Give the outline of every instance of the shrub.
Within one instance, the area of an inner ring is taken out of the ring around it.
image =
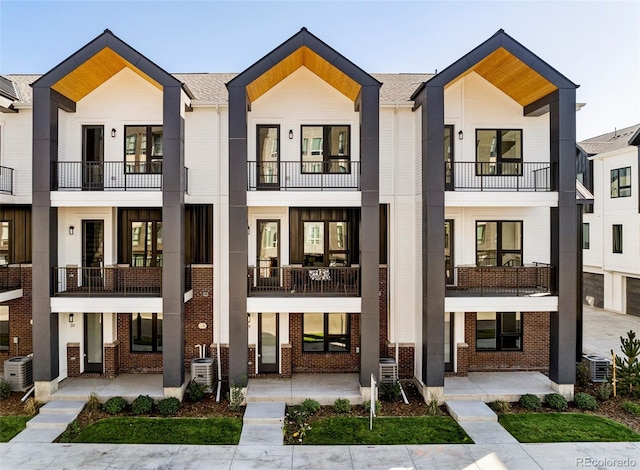
[[[584,361],[576,364],[576,384],[583,387],[589,385],[590,381],[590,372],[589,367]]]
[[[612,392],[612,386],[610,383],[606,382],[600,385],[597,389],[597,393],[598,397],[599,398],[604,401],[610,399]]]
[[[338,398],[334,403],[333,407],[335,412],[338,413],[350,413],[351,411],[351,405],[348,399],[344,398]]]
[[[133,402],[131,407],[133,414],[137,415],[148,414],[152,412],[154,403],[153,399],[147,395],[139,395]]]
[[[160,400],[156,405],[156,410],[159,414],[163,416],[167,416],[175,414],[180,409],[182,405],[179,399],[175,397],[170,397]]]
[[[396,381],[397,382],[391,383],[384,383],[380,385],[380,390],[382,399],[386,401],[392,402],[396,402],[400,400],[401,396],[401,388],[400,383]]]
[[[92,391],[87,402],[85,406],[85,409],[90,412],[96,411],[100,409],[101,409],[102,406],[96,393]]]
[[[125,399],[121,397],[112,397],[107,400],[103,406],[103,410],[111,415],[115,415],[120,413],[126,409],[127,403]]]
[[[375,412],[377,416],[380,412],[381,412],[382,408],[381,402],[377,399],[375,402]],[[371,408],[371,402],[372,401],[368,400],[363,403],[365,410],[365,411],[369,412]]]
[[[597,403],[594,397],[586,393],[580,392],[575,395],[574,399],[574,403],[582,410],[593,410],[597,409]]]
[[[507,413],[511,410],[511,406],[509,402],[504,400],[497,400],[490,403],[490,406],[493,410],[494,411],[498,413]]]
[[[568,408],[568,404],[566,399],[561,395],[557,393],[553,393],[545,395],[545,401],[547,405],[554,409],[558,411],[563,411]]]
[[[530,394],[525,394],[521,396],[518,402],[520,406],[521,406],[527,410],[532,411],[538,410],[541,408],[541,404],[540,400],[536,395]]]
[[[438,398],[434,396],[433,396],[427,405],[427,414],[431,416],[436,416],[440,415],[440,411]]]
[[[195,380],[191,380],[188,385],[186,391],[186,395],[191,402],[199,402],[203,400],[205,396],[206,386],[204,385],[198,384]]]
[[[307,398],[300,405],[303,410],[310,415],[312,415],[319,411],[321,407],[320,403],[318,401],[308,398]]]
[[[628,394],[634,397],[640,396],[640,339],[636,339],[636,333],[630,330],[627,334],[627,338],[620,337],[621,343],[620,348],[623,354],[615,356],[615,364],[619,385],[616,389],[622,394]]]
[[[239,411],[243,403],[245,398],[242,385],[236,384],[232,382],[230,390],[228,396],[229,404],[229,408],[233,411]]]
[[[37,414],[41,405],[42,404],[33,397],[31,397],[25,402],[24,407],[24,409],[27,414],[31,416],[33,416]]]
[[[635,416],[640,416],[640,404],[630,401],[624,401],[621,406],[624,411]]]
[[[1,378],[0,379],[0,399],[4,399],[9,397],[11,393],[12,389],[11,384],[5,380]]]

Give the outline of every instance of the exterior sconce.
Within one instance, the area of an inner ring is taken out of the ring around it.
[[[111,130],[111,137],[114,138],[116,137],[116,130],[117,129],[113,128]]]
[[[251,324],[251,314],[249,313],[247,313],[247,319],[248,325],[250,328]]]
[[[463,140],[464,134],[463,136],[463,132],[461,129],[458,133],[458,136],[459,140]]]
[[[69,235],[73,235],[74,233],[75,228],[72,224],[70,227],[69,225]]]
[[[69,323],[74,323],[74,313],[70,313],[68,319]]]
[[[293,131],[291,128],[289,131],[289,139],[293,139]]]

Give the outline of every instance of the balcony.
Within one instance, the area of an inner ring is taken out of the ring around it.
[[[453,278],[447,279],[446,292],[445,296],[452,297],[529,296],[551,295],[553,291],[553,280],[554,270],[552,266],[542,263],[534,263],[526,266],[459,266],[452,269]]]
[[[554,190],[554,181],[556,177],[556,165],[549,162],[445,162],[445,190],[450,191],[505,191],[528,192],[548,192]]]
[[[0,293],[3,293],[21,289],[22,285],[22,267],[19,265],[10,265],[6,264],[4,265],[0,265]]]
[[[312,297],[333,296],[360,297],[360,266],[340,267],[308,267],[296,266],[274,267],[259,267],[249,266],[248,271],[248,296],[253,297],[269,296],[286,297],[303,297],[308,296]]]
[[[15,169],[3,166],[0,166],[0,194],[4,194],[13,195],[14,186],[13,185],[13,178],[14,170]]]
[[[68,266],[53,268],[52,291],[53,296],[104,297],[162,297],[162,267],[131,267],[127,266],[87,267]]]
[[[247,162],[248,180],[248,191],[263,190],[279,190],[283,191],[290,190],[302,191],[306,190],[355,191],[360,190],[360,161],[337,160],[330,162],[308,162],[294,161],[272,162],[261,162],[251,161]]]
[[[162,162],[125,162],[121,161],[91,162],[75,161],[71,162],[52,162],[52,191],[162,191]],[[188,168],[185,167],[185,192],[188,192]]]

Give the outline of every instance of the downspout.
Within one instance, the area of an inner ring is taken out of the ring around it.
[[[217,369],[218,381],[216,393],[216,402],[219,402],[221,397],[222,374],[221,357],[221,322],[220,281],[220,276],[216,274],[214,268],[214,337],[213,339],[216,344],[217,360]],[[217,168],[218,186],[215,199],[214,216],[214,228],[216,223],[220,224],[220,202],[221,180],[220,176],[221,170],[222,147],[221,142],[221,120],[219,104],[216,102],[217,126],[218,149]],[[221,258],[220,241],[220,236],[214,236],[214,266],[218,266],[221,260],[215,258],[216,254]]]
[[[392,134],[393,146],[393,159],[392,163],[393,185],[393,192],[394,210],[390,211],[393,215],[389,217],[388,226],[396,227],[395,225],[395,221],[397,202],[397,174],[396,170],[397,150],[397,118],[398,104],[394,105],[393,118]],[[397,334],[398,329],[397,324],[397,316],[394,307],[393,309],[393,322],[391,323],[393,327],[393,335],[392,335],[395,345],[395,354],[396,364],[399,369],[399,346]],[[396,277],[394,271],[392,282],[392,288],[387,290],[389,297],[388,304],[390,312],[392,304],[395,307],[394,299],[396,290]],[[394,257],[397,252],[397,237],[394,229]],[[386,263],[389,267],[389,256]],[[396,263],[394,263],[394,268],[395,270]]]

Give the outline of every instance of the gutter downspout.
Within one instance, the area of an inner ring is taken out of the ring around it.
[[[222,377],[221,354],[221,321],[220,280],[220,276],[216,274],[214,269],[214,337],[213,339],[216,344],[217,360],[217,369],[218,381],[216,393],[216,402],[220,402],[221,394]],[[221,181],[220,177],[221,169],[221,160],[222,156],[221,149],[221,118],[219,104],[216,102],[218,148],[217,169],[218,186],[215,199],[214,216],[214,228],[216,223],[220,224],[220,201]],[[220,263],[215,257],[216,253],[221,258],[220,241],[220,237],[214,235],[214,266],[218,266],[218,271]]]

